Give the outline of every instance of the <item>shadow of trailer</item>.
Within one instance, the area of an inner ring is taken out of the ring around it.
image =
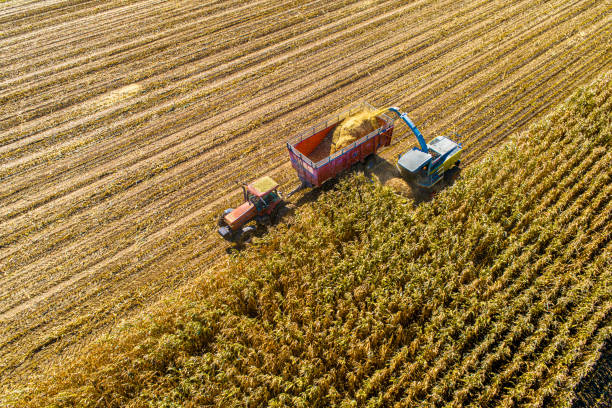
[[[388,116],[382,113],[377,116],[378,128],[347,146],[336,152],[331,152],[331,141],[333,132],[336,126],[346,118],[364,110],[375,111],[375,108],[366,102],[362,102],[337,116],[321,123],[299,134],[287,143],[291,164],[296,171],[301,184],[298,188],[288,194],[289,196],[301,189],[309,187],[319,187],[326,181],[330,179],[359,162],[363,163],[380,149],[390,144],[394,127],[394,121]]]

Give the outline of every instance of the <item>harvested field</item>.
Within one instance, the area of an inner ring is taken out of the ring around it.
[[[484,153],[568,95],[578,85],[587,82],[612,65],[612,1],[540,1],[368,1],[203,1],[51,0],[39,2],[15,0],[0,5],[0,381],[7,388],[82,346],[116,323],[217,263],[226,263],[225,250],[214,231],[218,211],[240,200],[234,180],[247,181],[269,173],[287,190],[297,184],[284,145],[290,136],[362,99],[378,106],[398,105],[407,111],[429,141],[436,134],[458,132],[466,149],[464,164],[475,163]],[[404,127],[398,126],[395,143],[382,154],[390,159],[415,143]]]

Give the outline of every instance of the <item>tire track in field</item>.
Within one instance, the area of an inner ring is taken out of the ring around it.
[[[61,15],[66,13],[66,8],[71,7],[71,2],[67,1],[62,4],[56,0],[39,1],[33,0],[28,2],[22,2],[16,5],[11,2],[4,5],[0,10],[0,23],[9,22],[15,22],[29,18],[34,17],[38,20],[41,19],[40,14],[46,14],[55,12]],[[76,3],[86,4],[89,3],[95,3],[95,1],[81,1]],[[26,5],[33,5],[29,9]]]
[[[222,19],[224,15],[241,12],[248,7],[244,6],[225,8],[221,7],[205,9],[201,6],[190,9],[189,13],[176,13],[164,16],[161,20],[155,14],[167,7],[163,2],[158,7],[151,7],[150,11],[135,14],[129,9],[122,12],[115,18],[113,24],[101,24],[100,33],[112,34],[115,28],[125,27],[120,18],[117,22],[117,17],[140,22],[136,19],[143,18],[155,22],[157,26],[145,25],[134,32],[121,30],[116,33],[116,39],[111,34],[102,38],[103,43],[91,43],[79,44],[79,48],[71,47],[69,52],[65,57],[61,54],[56,56],[56,52],[50,54],[62,62],[56,63],[48,58],[43,60],[49,67],[40,66],[35,64],[26,64],[26,66],[37,68],[32,72],[27,72],[22,75],[13,77],[0,82],[0,87],[6,89],[20,85],[24,85],[34,80],[38,82],[24,90],[7,91],[0,93],[0,101],[6,101],[18,95],[26,94],[34,90],[48,89],[52,85],[61,84],[78,73],[87,69],[91,72],[99,71],[108,62],[101,58],[117,56],[120,52],[125,52],[135,49],[147,47],[160,41],[168,41],[172,44],[172,39],[179,40],[182,30],[192,30],[186,33],[194,32],[198,25],[207,20]],[[70,47],[69,38],[64,38],[52,31],[51,38],[56,36],[63,46]],[[20,54],[16,59],[22,61],[30,56]],[[171,26],[181,23],[187,23],[179,28]],[[49,52],[49,46],[42,47],[45,52]],[[97,21],[103,16],[90,17]],[[199,18],[194,23],[189,20]],[[125,62],[130,61],[124,59],[117,62]],[[261,0],[262,4],[270,0]],[[79,30],[74,34],[79,36]]]
[[[194,74],[198,73],[198,66],[202,64],[208,64],[209,68],[217,65],[227,57],[234,58],[240,53],[230,48],[237,45],[234,38],[226,40],[222,38],[212,43],[200,34],[194,35],[199,29],[200,21],[191,23],[193,32],[178,29],[174,30],[177,38],[188,36],[194,37],[188,42],[181,41],[181,47],[188,47],[190,42],[195,42],[196,51],[191,51],[179,57],[183,61],[171,62],[176,58],[171,55],[171,60],[146,66],[137,73],[123,76],[122,81],[124,85],[137,83],[148,92],[178,80],[183,80]],[[80,81],[85,80],[90,94],[85,98],[81,97],[75,98],[74,91],[79,91],[79,82],[70,85],[71,94],[53,102],[48,102],[49,96],[42,105],[31,108],[33,112],[23,111],[12,114],[17,109],[5,109],[13,115],[12,121],[3,122],[1,126],[5,127],[24,118],[29,122],[20,127],[18,136],[8,137],[7,140],[16,140],[20,138],[19,134],[30,135],[72,120],[70,110],[64,110],[74,106],[80,102],[89,103],[89,99],[111,89],[118,87],[113,80],[106,82],[106,86],[97,86],[92,89],[89,82],[92,75],[110,64],[120,73],[131,63],[142,64],[143,59],[134,59],[133,48],[119,60],[115,59],[105,62],[93,61],[92,68],[85,72],[86,76],[79,77]],[[235,21],[220,18],[219,26],[207,24],[208,34],[217,33],[227,35],[221,30],[230,30],[245,17],[241,12]],[[172,36],[161,36],[162,41],[155,48],[169,54],[176,49]],[[277,33],[280,26],[281,33],[290,33],[294,30],[287,23],[276,25],[268,31],[267,36],[272,36]],[[244,35],[239,45],[249,47],[243,51],[248,54],[252,51],[251,40],[246,44]],[[44,91],[47,94],[53,94],[53,88],[61,86],[61,78],[47,82],[60,84]],[[151,45],[147,42],[144,46],[135,48],[145,50],[147,55],[152,53],[147,47]],[[192,72],[179,73],[188,63]],[[49,120],[49,111],[60,119]],[[197,48],[197,42],[203,42],[204,49]],[[154,62],[158,55],[149,57]],[[61,115],[69,116],[62,120]],[[224,55],[220,55],[219,51],[224,51]],[[63,71],[57,75],[66,75]],[[42,116],[38,121],[31,121]],[[80,107],[76,105],[77,113]],[[300,22],[294,18],[293,22]],[[117,64],[122,61],[126,64]],[[328,13],[332,9],[327,8]],[[117,56],[115,52],[113,59]]]
[[[476,132],[481,133],[485,133],[486,122],[477,124],[476,127],[466,125],[470,120],[471,117],[478,117],[477,112],[488,106],[486,96],[482,96],[478,99],[474,99],[474,104],[470,104],[466,109],[455,103],[458,109],[453,115],[455,126],[462,128],[464,133],[468,135]],[[526,82],[526,79],[520,73],[514,76],[513,71],[519,68],[524,72],[526,68],[522,65],[516,67],[502,68],[505,77],[509,72],[514,77],[505,82],[505,86],[501,89],[494,88],[496,93],[502,92],[505,94],[512,91],[515,96],[519,90],[517,84]],[[605,18],[607,12],[605,10],[594,18],[597,20],[589,21],[589,24],[594,24],[598,19],[601,30],[595,34],[599,36],[605,35],[608,30],[609,23]],[[561,37],[554,42],[550,49],[545,48],[538,54],[543,55],[549,53],[561,47],[565,47],[576,50],[575,46],[568,43],[565,38]],[[548,67],[555,63],[554,59],[549,58],[543,60],[542,64],[537,66],[533,71],[538,71]],[[481,142],[481,137],[473,139],[469,137],[465,146],[469,156],[472,144]],[[498,116],[500,104],[495,104],[496,114]],[[489,81],[493,81],[496,75],[494,71]],[[455,91],[460,93],[468,90],[466,88]],[[493,140],[489,145],[496,144]],[[590,31],[593,27],[589,26]],[[510,106],[506,104],[502,106]],[[467,107],[467,104],[462,105]]]
[[[199,81],[206,82],[215,79],[215,85],[221,81],[225,83],[237,80],[241,73],[245,75],[272,65],[272,63],[265,61],[275,49],[284,50],[290,49],[293,42],[312,37],[318,33],[325,30],[337,30],[342,27],[341,22],[332,22],[321,27],[317,27],[302,34],[279,43],[266,46],[254,52],[225,63],[220,66],[212,66],[208,70],[196,73],[196,75],[174,82],[171,87],[176,88],[187,85],[191,82]],[[139,104],[146,100],[153,102],[159,102],[160,96],[162,96],[166,89],[161,89],[146,95],[145,95],[127,104],[119,104],[113,109],[117,111],[131,105]],[[38,142],[59,131],[52,129],[49,131],[43,132],[33,136],[29,136],[26,140],[20,140],[17,146],[23,146],[24,143]],[[95,120],[108,116],[108,111],[103,114],[98,113],[89,116]],[[72,124],[70,128],[86,123],[88,117],[80,119],[77,124]],[[237,74],[233,67],[241,64],[245,67]],[[290,56],[303,51],[293,50],[287,53]],[[14,146],[3,146],[3,151],[14,148]],[[363,12],[358,15],[365,15],[374,13]],[[190,95],[182,95],[182,99],[188,98]],[[348,20],[352,17],[345,17],[344,21]],[[163,105],[167,109],[169,105],[167,103]],[[160,112],[161,108],[157,108],[156,112]],[[61,126],[60,131],[66,131]],[[136,120],[141,116],[137,116],[137,118],[131,120]],[[278,58],[282,59],[284,57],[280,56]],[[210,84],[208,88],[213,87]]]
[[[69,33],[77,30],[75,24],[79,26],[83,23],[89,23],[93,22],[94,26],[86,28],[89,30],[95,30],[95,25],[101,17],[107,17],[109,18],[125,16],[131,12],[136,14],[141,13],[147,13],[147,10],[139,11],[140,6],[156,5],[165,6],[158,0],[143,0],[139,3],[127,4],[106,10],[100,10],[97,14],[94,10],[94,15],[84,15],[72,20],[68,18],[55,24],[51,23],[46,23],[38,28],[33,30],[27,31],[31,26],[23,27],[24,33],[0,39],[0,45],[2,45],[2,53],[6,55],[9,59],[3,61],[2,66],[10,66],[12,62],[24,62],[16,57],[19,55],[15,52],[24,50],[23,46],[28,45],[28,41],[33,41],[37,46],[44,46],[47,41],[51,41],[65,31]],[[39,41],[36,40],[38,36]]]
[[[90,42],[83,31],[74,30],[74,38],[79,41],[77,48],[67,33],[58,33],[56,29],[49,34],[50,39],[56,46],[65,48],[68,53],[57,53],[63,49],[52,49],[49,44],[39,47],[46,55],[40,55],[42,63],[37,63],[38,59],[22,65],[30,69],[19,76],[2,81],[3,88],[11,85],[24,84],[33,79],[39,81],[36,87],[48,87],[53,84],[61,84],[67,79],[69,74],[83,69],[82,65],[91,61],[94,57],[98,59],[115,55],[123,51],[162,41],[169,41],[175,46],[181,38],[176,36],[182,32],[187,34],[200,32],[204,36],[212,31],[205,21],[210,20],[228,26],[242,22],[255,15],[243,12],[249,7],[242,6],[226,7],[222,5],[206,6],[199,4],[192,6],[186,6],[182,9],[170,8],[171,12],[160,13],[166,5],[162,4],[145,12],[135,14],[128,10],[117,15],[111,24],[101,22],[100,26],[87,32],[92,38]],[[122,19],[141,25],[137,29],[126,31]],[[26,54],[16,56],[16,61],[22,61],[33,56]],[[238,13],[233,20],[223,20],[224,16]],[[13,64],[12,68],[18,71],[20,67]],[[260,0],[261,4],[271,2],[268,0]],[[40,77],[45,77],[45,81],[40,82]],[[272,5],[271,9],[280,7]]]
[[[5,67],[10,68],[10,72],[5,71],[0,86],[4,88],[11,86],[20,85],[24,86],[43,77],[47,77],[54,72],[63,70],[67,67],[80,65],[92,59],[83,57],[84,53],[93,49],[109,50],[113,44],[117,48],[117,43],[127,39],[126,33],[120,29],[131,23],[137,25],[131,32],[129,37],[142,36],[152,31],[151,23],[155,22],[161,26],[178,23],[187,18],[186,14],[187,6],[178,9],[163,3],[158,3],[146,8],[146,12],[135,13],[141,8],[134,5],[129,10],[125,10],[113,17],[112,23],[105,23],[96,17],[97,26],[89,25],[88,31],[78,30],[78,25],[72,21],[65,31],[50,28],[47,41],[44,45],[34,37],[32,41],[37,47],[30,46],[29,42],[21,42],[12,48],[7,46],[4,51],[14,59],[5,58]],[[74,63],[74,57],[80,55],[80,63]],[[191,7],[194,13],[204,7]],[[159,18],[163,14],[163,21]]]

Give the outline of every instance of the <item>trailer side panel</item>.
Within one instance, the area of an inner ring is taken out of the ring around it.
[[[332,154],[316,163],[307,157],[325,138],[341,120],[334,121],[332,124],[326,123],[322,126],[312,128],[310,134],[306,133],[302,134],[292,143],[287,143],[291,162],[303,184],[310,186],[319,186],[326,181],[360,161],[364,161],[368,156],[375,153],[381,148],[390,144],[393,131],[393,122],[389,119],[380,119],[381,127],[339,151]]]

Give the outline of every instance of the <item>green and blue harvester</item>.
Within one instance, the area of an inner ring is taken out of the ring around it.
[[[418,129],[409,118],[406,113],[401,113],[397,107],[391,107],[387,110],[394,113],[407,124],[416,137],[420,147],[415,147],[408,151],[398,156],[397,167],[402,177],[410,180],[420,187],[429,189],[442,180],[446,172],[452,169],[460,164],[462,149],[462,145],[444,136],[435,137],[428,145]]]

